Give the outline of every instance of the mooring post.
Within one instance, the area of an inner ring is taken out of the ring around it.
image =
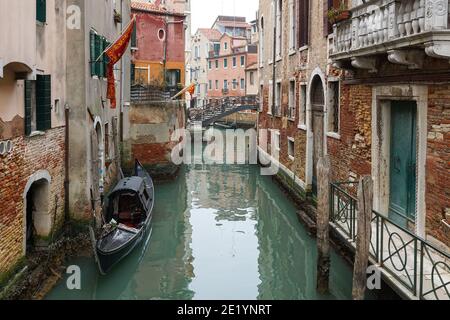
[[[365,292],[367,284],[367,269],[369,260],[371,237],[372,232],[371,227],[373,199],[373,181],[371,176],[365,176],[360,179],[358,190],[358,206],[357,229],[356,252],[355,257],[353,279],[353,286],[352,295],[354,300],[363,300],[365,297]]]
[[[330,199],[330,161],[328,155],[320,158],[317,166],[318,178],[318,199],[317,222],[317,238],[318,252],[317,275],[317,289],[320,294],[324,294],[328,292],[329,288],[330,256],[329,231]]]

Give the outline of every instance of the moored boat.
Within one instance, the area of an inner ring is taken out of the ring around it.
[[[104,216],[106,224],[104,225],[101,237],[96,242],[95,250],[96,258],[100,272],[104,274],[108,273],[114,266],[127,256],[144,240],[151,229],[153,214],[154,200],[154,186],[152,178],[140,163],[136,160],[134,176],[122,179],[109,195],[105,209]]]

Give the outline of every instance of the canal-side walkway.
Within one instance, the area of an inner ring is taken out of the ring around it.
[[[388,218],[374,211],[372,222],[372,234],[370,252],[370,261],[379,268],[385,281],[391,285],[399,294],[405,298],[413,300],[450,300],[450,255],[443,250],[420,238],[412,232],[397,225]],[[331,190],[332,199],[331,208],[331,225],[352,248],[356,249],[356,236],[358,211],[356,198],[352,196],[347,187],[352,184],[351,189],[355,187],[355,183],[345,183],[343,184],[333,184]]]

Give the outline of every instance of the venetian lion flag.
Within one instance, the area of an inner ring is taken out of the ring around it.
[[[114,75],[114,65],[121,59],[127,48],[131,39],[136,20],[136,16],[133,16],[133,18],[130,22],[121,36],[112,44],[105,50],[104,54],[109,58],[107,68],[107,97],[111,103],[111,108],[116,108],[115,80]]]

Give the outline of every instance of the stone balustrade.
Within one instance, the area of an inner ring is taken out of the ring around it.
[[[362,56],[385,52],[407,47],[423,47],[428,55],[438,57],[446,57],[450,59],[449,0],[376,0],[367,2],[351,9],[351,18],[334,25],[333,44],[330,56],[336,61],[354,56]]]

